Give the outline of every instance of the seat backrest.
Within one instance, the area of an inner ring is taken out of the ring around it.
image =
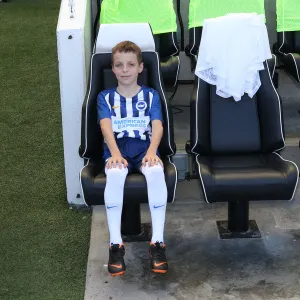
[[[295,52],[294,43],[294,32],[290,31],[292,32],[278,32],[277,35],[278,51],[282,53],[293,53]]]
[[[170,32],[166,33],[163,33],[154,35],[155,47],[160,56],[160,60],[162,61],[166,61],[171,56],[175,56],[179,54],[179,50],[177,36],[176,32]]]
[[[117,42],[118,38],[114,34],[115,31],[122,35],[118,39],[124,39],[129,38],[122,34],[122,25],[113,24],[115,25],[102,25],[102,28],[106,27],[113,28],[113,32],[104,33],[101,35],[101,27],[100,25],[99,36],[96,48],[101,53],[96,53],[92,56],[91,63],[90,79],[88,92],[83,104],[82,113],[82,124],[80,154],[82,157],[93,158],[101,160],[103,153],[103,137],[101,133],[100,126],[97,122],[97,95],[102,91],[106,89],[112,88],[117,86],[117,81],[111,69],[111,52],[112,46],[109,42],[113,43],[113,47]],[[139,75],[138,82],[141,85],[145,85],[155,89],[159,94],[161,100],[161,104],[164,122],[164,133],[159,148],[160,153],[162,157],[169,156],[175,154],[175,150],[172,114],[164,93],[161,78],[158,54],[154,51],[145,51],[137,41],[133,40],[141,47],[144,65],[144,71]],[[143,38],[144,47],[151,48],[151,40],[148,44]],[[104,40],[105,46],[101,48],[101,42],[100,35]],[[139,36],[131,30],[130,34],[133,34],[137,40]],[[148,33],[142,34],[142,38],[148,36]],[[106,39],[109,34],[113,37],[109,40]],[[154,46],[153,38],[152,36],[153,50]],[[148,26],[150,34],[151,32]]]
[[[288,31],[284,32],[279,32],[277,33],[278,47],[278,51],[282,53],[300,53],[300,31]]]
[[[177,34],[176,36],[177,29],[176,14],[173,5],[173,0],[138,0],[140,1],[132,0],[103,0],[101,5],[100,22],[102,24],[129,23],[150,23],[155,39],[156,49],[159,54],[161,59],[165,59],[170,56],[177,55],[179,51],[177,44]]]
[[[191,144],[192,152],[203,155],[218,154],[226,154],[267,153],[283,148],[284,143],[281,106],[279,97],[273,85],[268,65],[265,63],[265,70],[260,72],[261,86],[258,92],[252,99],[245,94],[240,101],[236,102],[231,98],[225,99],[216,95],[216,87],[196,78],[196,83],[191,103]]]
[[[282,32],[278,32],[277,35],[277,39],[278,51],[282,53],[296,53],[296,52],[300,53],[300,32],[290,31],[284,31]]]
[[[294,47],[296,53],[300,53],[300,30],[294,33],[294,45],[295,49]],[[299,21],[300,23],[300,20]]]
[[[194,27],[189,30],[189,45],[187,51],[189,52],[188,55],[192,55],[196,57],[194,58],[197,58],[198,53],[202,36],[202,33],[203,27]]]

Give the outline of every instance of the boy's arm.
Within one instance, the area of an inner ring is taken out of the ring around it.
[[[163,135],[163,129],[162,122],[159,120],[153,120],[152,123],[152,136],[150,145],[148,149],[147,153],[154,155],[156,155],[158,147],[159,147],[161,139]]]
[[[152,123],[152,136],[150,145],[146,154],[142,162],[142,166],[145,166],[147,162],[150,167],[158,164],[159,163],[163,168],[163,163],[157,155],[157,150],[159,146],[163,133],[163,129],[162,122],[159,120],[153,120]]]
[[[97,101],[97,106],[98,122],[100,123],[100,127],[104,138],[112,156],[107,162],[106,168],[116,167],[119,162],[119,167],[122,168],[122,163],[126,168],[128,164],[127,162],[122,156],[117,145],[112,128],[111,117],[111,115],[110,110],[102,93],[101,92],[98,96]]]
[[[163,133],[162,117],[161,104],[160,98],[157,91],[156,90],[153,94],[152,105],[150,111],[150,116],[152,128],[152,136],[150,145],[148,149],[147,153],[142,162],[142,165],[145,166],[147,161],[149,166],[153,166],[155,163],[156,165],[159,163],[163,166],[162,162],[157,155],[157,150],[160,144]]]
[[[118,164],[120,169],[121,167],[122,169],[122,163],[126,168],[128,164],[127,162],[122,156],[117,145],[112,128],[112,126],[111,119],[105,118],[100,121],[100,125],[103,136],[109,149],[112,156],[107,162],[106,168],[110,169],[112,167],[116,168],[117,164]]]

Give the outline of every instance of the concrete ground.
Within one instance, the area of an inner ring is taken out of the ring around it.
[[[250,203],[250,219],[255,219],[262,234],[261,239],[244,239],[220,240],[215,221],[227,219],[227,204],[209,204],[205,203],[199,180],[178,182],[175,202],[168,205],[165,229],[165,239],[169,264],[169,272],[165,275],[156,275],[151,272],[148,257],[148,242],[125,243],[127,271],[123,277],[112,278],[107,271],[109,235],[104,207],[94,207],[88,267],[87,272],[85,300],[105,299],[110,300],[221,300],[300,300],[300,189],[298,185],[293,201]],[[280,86],[278,91],[283,99],[284,120],[287,139],[285,148],[282,152],[283,158],[293,160],[300,168],[300,151],[298,145],[300,137],[300,117],[297,111],[300,106],[300,86],[290,77],[280,70]],[[185,144],[189,137],[189,108],[184,108],[182,113],[174,115],[175,139],[181,154]],[[173,102],[174,105],[188,104],[192,86],[188,85],[180,88]],[[151,222],[148,205],[142,204],[142,222]]]
[[[165,229],[165,239],[169,264],[169,272],[165,275],[154,275],[150,269],[148,255],[148,242],[125,243],[126,251],[125,261],[127,265],[127,270],[124,276],[116,278],[111,277],[107,272],[108,250],[109,237],[104,207],[98,207],[94,209],[92,225],[92,232],[87,275],[85,300],[108,299],[138,300],[142,299],[153,300],[215,300],[219,299],[234,300],[280,300],[284,299],[295,300],[300,300],[300,213],[299,188],[295,202],[259,203],[251,203],[250,218],[256,220],[262,235],[262,239],[248,239],[220,240],[216,226],[216,220],[227,220],[227,204],[205,204],[198,181],[178,183],[176,202],[168,205]],[[142,205],[142,222],[150,222],[149,210],[147,205]]]

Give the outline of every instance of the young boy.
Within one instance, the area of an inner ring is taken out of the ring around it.
[[[142,55],[139,46],[129,41],[124,41],[115,46],[112,50],[112,69],[118,81],[118,87],[103,91],[98,95],[97,104],[98,120],[105,140],[104,149],[105,171],[107,179],[104,195],[110,238],[108,270],[112,276],[123,275],[126,269],[124,261],[125,250],[121,235],[121,220],[124,185],[127,174],[133,171],[140,172],[145,176],[147,184],[148,198],[151,213],[153,233],[149,249],[152,271],[156,273],[167,273],[168,265],[165,253],[165,247],[163,235],[167,200],[167,189],[165,181],[162,162],[159,156],[158,149],[163,133],[161,105],[158,92],[152,88],[137,85],[137,77],[143,70]]]

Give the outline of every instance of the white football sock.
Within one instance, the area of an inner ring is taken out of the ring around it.
[[[121,244],[123,243],[121,235],[121,219],[123,204],[124,186],[127,174],[128,174],[128,169],[123,167],[122,169],[115,167],[117,168],[105,169],[106,177],[106,185],[104,193],[105,204],[107,216],[109,230],[110,236],[110,244]]]
[[[164,236],[163,238],[165,219],[167,199],[167,190],[163,168],[159,165],[155,165],[149,168],[147,164],[145,167],[142,167],[142,172],[146,179],[147,184],[148,198],[152,221],[152,237],[151,242],[155,243],[157,241],[164,242]]]

